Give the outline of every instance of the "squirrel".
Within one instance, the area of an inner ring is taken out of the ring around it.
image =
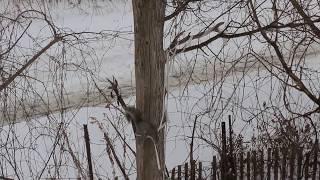
[[[158,135],[158,131],[157,129],[151,122],[143,120],[141,112],[136,108],[132,106],[126,106],[125,108],[124,106],[125,114],[125,115],[128,121],[132,123],[133,128],[134,132],[136,138],[140,138],[143,143],[146,139],[150,139],[152,142],[153,143],[156,155],[157,165],[159,170],[161,170],[159,155],[157,147],[157,145],[156,145],[159,139]]]
[[[128,121],[128,122],[132,123],[134,133],[137,138],[137,136],[141,136],[144,138],[148,137],[148,136],[153,138],[153,140],[157,142],[158,140],[158,136],[157,129],[152,123],[148,121],[144,121],[142,118],[142,114],[141,113],[138,109],[133,106],[128,106],[124,108],[125,112],[125,116]]]
[[[108,79],[108,80],[111,85],[108,89],[111,89],[111,97],[113,97],[112,91],[116,94],[118,104],[120,104],[124,110],[124,114],[129,123],[131,123],[133,127],[134,134],[137,140],[139,139],[140,140],[136,142],[138,143],[142,143],[143,145],[146,140],[147,139],[151,140],[154,146],[156,157],[157,165],[160,172],[161,168],[158,149],[157,148],[157,142],[158,144],[160,138],[159,137],[158,132],[160,132],[156,126],[154,125],[149,121],[143,120],[142,115],[142,114],[136,107],[132,106],[127,106],[123,100],[118,87],[118,83],[115,77],[112,81]],[[159,128],[162,129],[162,123],[166,120],[166,116],[162,116],[162,120]]]

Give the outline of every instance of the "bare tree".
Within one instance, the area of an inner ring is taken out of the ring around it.
[[[138,0],[133,1],[134,24],[135,40],[135,59],[136,93],[136,104],[137,110],[141,112],[142,117],[142,121],[147,121],[154,125],[149,127],[159,127],[164,117],[163,112],[165,93],[164,83],[166,58],[163,46],[163,34],[165,11],[165,2],[153,0],[152,1]],[[155,139],[152,139],[144,137],[137,137],[136,142],[137,160],[137,178],[142,180],[145,179],[163,179],[165,170],[164,161],[164,130],[159,128],[160,132],[157,128],[148,130],[146,131],[156,131],[157,137],[151,137]],[[157,162],[157,157],[160,158],[160,170],[157,163]],[[154,146],[155,142],[158,149],[156,153]]]

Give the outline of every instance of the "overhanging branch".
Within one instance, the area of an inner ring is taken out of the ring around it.
[[[261,26],[256,29],[244,32],[238,33],[225,33],[225,31],[228,27],[228,26],[221,32],[215,36],[204,41],[196,45],[191,46],[183,48],[176,48],[176,46],[180,45],[186,42],[190,39],[190,35],[184,38],[179,41],[177,38],[181,37],[181,33],[177,35],[177,36],[166,51],[170,53],[169,54],[171,57],[172,55],[190,51],[198,49],[204,47],[208,45],[214,41],[220,38],[231,39],[246,36],[252,35],[259,32],[264,31],[275,29],[296,28],[307,25],[306,24],[305,22],[294,21],[296,22],[292,22],[285,24],[278,23],[272,22],[268,25],[261,27]],[[311,22],[314,23],[320,22],[320,18],[316,19]],[[200,33],[196,34],[198,35],[191,36],[192,37],[198,37]],[[202,37],[204,36],[199,36]],[[197,38],[192,38],[195,39]]]

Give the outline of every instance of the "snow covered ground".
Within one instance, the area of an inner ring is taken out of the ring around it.
[[[57,113],[47,117],[42,117],[8,126],[1,127],[1,144],[5,144],[6,148],[0,148],[1,169],[6,169],[3,173],[7,176],[17,178],[13,170],[15,169],[22,179],[32,179],[40,177],[78,177],[79,173],[70,154],[71,149],[79,161],[82,168],[86,170],[86,154],[84,142],[83,124],[88,124],[95,175],[103,179],[121,175],[116,165],[109,159],[106,144],[103,138],[103,132],[98,128],[98,123],[102,123],[104,130],[110,137],[118,155],[127,168],[127,172],[134,177],[134,158],[128,147],[124,148],[124,143],[116,132],[114,126],[119,128],[120,133],[130,146],[134,149],[133,133],[131,127],[117,110],[105,108],[103,104],[101,106],[87,107],[76,110],[70,110],[63,113]],[[229,108],[219,107],[223,102],[213,104],[212,97],[218,94],[212,90],[213,82],[174,88],[170,93],[168,105],[168,115],[169,119],[167,131],[166,146],[166,164],[169,169],[188,160],[192,131],[195,115],[203,112],[210,107],[215,110],[199,117],[195,135],[195,146],[194,158],[200,161],[210,163],[213,155],[217,155],[217,149],[205,142],[202,137],[217,144],[221,131],[220,127],[222,121],[227,121],[227,116],[231,114],[234,119],[233,126],[235,134],[241,133],[248,140],[259,133],[255,121],[248,123],[242,120],[249,120],[257,115],[253,112],[259,112],[258,107],[265,103],[266,108],[282,101],[277,96],[277,88],[281,89],[278,83],[273,83],[264,69],[260,71],[251,71],[242,75],[228,77],[222,88],[221,101],[227,102],[228,98],[232,97],[230,101],[235,104],[242,102],[242,106]],[[310,66],[319,67],[317,61],[319,54],[310,57]],[[312,106],[305,98],[297,93],[300,97],[305,104],[305,108]],[[239,85],[239,89],[234,89],[234,85],[238,82],[238,78],[243,78]],[[233,91],[239,91],[238,96],[232,98]],[[134,97],[125,100],[129,103],[133,103]],[[66,139],[63,133],[67,133],[68,141]],[[275,95],[270,94],[272,87]],[[18,164],[12,164],[8,162],[15,162]],[[60,168],[56,169],[58,164]]]

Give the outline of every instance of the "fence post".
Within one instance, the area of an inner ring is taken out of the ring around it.
[[[86,147],[87,154],[87,158],[89,169],[89,179],[92,180],[93,180],[93,175],[92,162],[91,157],[90,142],[89,136],[88,129],[86,124],[83,124],[84,130],[84,135]]]

